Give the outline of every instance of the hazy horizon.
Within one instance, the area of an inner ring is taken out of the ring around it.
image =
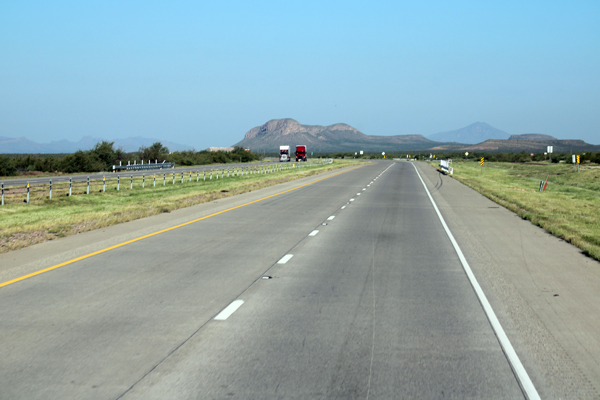
[[[600,63],[600,3],[588,1],[565,3],[511,1],[495,4],[466,1],[453,2],[431,1],[416,4],[391,2],[253,2],[210,3],[200,2],[54,2],[24,1],[0,5],[0,136],[15,138],[23,136],[40,143],[62,140],[77,141],[86,136],[114,139],[139,136],[173,141],[200,149],[237,143],[248,130],[271,119],[292,118],[306,125],[348,124],[368,135],[432,134],[459,129],[479,121],[511,134],[540,133],[563,139],[581,139],[599,145],[600,85],[597,68]]]

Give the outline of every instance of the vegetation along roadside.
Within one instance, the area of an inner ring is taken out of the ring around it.
[[[291,168],[266,174],[237,175],[218,179],[196,181],[196,174],[191,181],[185,177],[183,184],[179,179],[174,185],[170,182],[163,186],[162,178],[156,186],[147,178],[144,189],[139,176],[130,190],[129,182],[124,183],[118,192],[113,186],[104,193],[100,187],[93,188],[89,195],[61,196],[58,189],[52,200],[46,196],[29,204],[8,204],[0,208],[0,253],[6,252],[50,240],[170,211],[246,192],[360,163],[352,160],[336,160],[330,164],[318,165],[302,162],[302,168]]]
[[[587,255],[600,261],[600,218],[598,213],[600,209],[600,166],[585,164],[581,165],[579,171],[571,164],[541,164],[490,162],[485,161],[483,168],[478,161],[454,161],[452,177],[472,188],[499,204],[516,213],[521,217],[543,228],[552,234],[578,247]],[[549,182],[544,192],[539,190],[540,183],[548,178]],[[430,162],[436,168],[439,162]]]

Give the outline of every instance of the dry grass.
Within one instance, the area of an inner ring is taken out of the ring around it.
[[[578,173],[570,164],[540,165],[486,162],[482,172],[478,162],[455,162],[453,177],[522,217],[543,228],[554,235],[567,241],[578,247],[588,256],[600,261],[600,167],[589,165],[582,166]],[[539,181],[548,178],[550,183],[544,192],[539,192]]]

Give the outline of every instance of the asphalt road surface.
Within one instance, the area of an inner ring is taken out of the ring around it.
[[[558,336],[536,337],[550,325],[540,316],[504,298],[497,282],[518,287],[492,274],[493,249],[473,250],[479,242],[465,234],[459,217],[464,211],[460,206],[469,205],[476,219],[492,218],[471,204],[490,202],[459,184],[446,182],[429,166],[403,162],[382,162],[336,171],[126,224],[50,242],[0,256],[0,398],[13,399],[265,399],[269,398],[344,399],[423,399],[446,398],[506,399],[525,398],[595,398],[594,339],[585,347],[591,358],[573,359],[579,350]],[[470,263],[499,318],[497,327],[493,321],[464,266]],[[439,217],[446,214],[449,231],[460,229],[453,244]],[[543,357],[550,357],[558,365],[546,365]],[[431,199],[440,203],[438,214]]]

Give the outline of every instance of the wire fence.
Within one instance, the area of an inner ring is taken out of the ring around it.
[[[251,166],[222,168],[182,172],[174,172],[144,175],[126,175],[121,174],[105,176],[101,179],[90,179],[73,181],[73,178],[69,178],[69,182],[53,182],[50,178],[48,182],[32,184],[28,183],[24,186],[8,185],[4,182],[0,182],[1,192],[1,206],[9,204],[42,204],[59,198],[80,195],[102,194],[108,191],[117,192],[124,190],[143,189],[194,182],[199,182],[213,181],[235,177],[263,174],[269,174],[308,167],[321,165],[332,162],[332,160],[319,160],[314,162],[302,163],[289,165],[285,164],[275,164]]]

